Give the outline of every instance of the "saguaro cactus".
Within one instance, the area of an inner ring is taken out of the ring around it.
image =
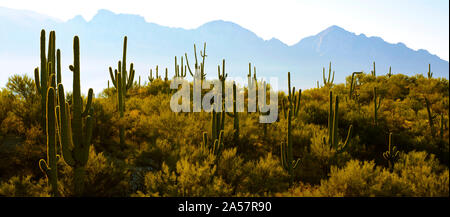
[[[160,77],[158,70],[158,64],[155,69],[156,75],[155,73],[155,77],[153,77],[153,72],[151,68],[150,70],[150,74],[148,78],[149,81],[152,82],[156,79],[161,79],[161,75]],[[166,70],[167,72],[167,69]]]
[[[399,154],[399,150],[398,152],[397,149],[392,143],[392,133],[390,133],[389,136],[389,140],[388,149],[387,151],[383,153],[383,157],[388,161],[389,167],[392,170],[395,162],[398,158]]]
[[[203,140],[202,147],[201,145],[202,150],[208,151],[212,154],[218,157],[221,153],[224,147],[223,138],[224,131],[222,130],[221,130],[217,139],[213,139],[212,143],[210,144],[208,140],[208,136],[206,132],[203,133]]]
[[[291,90],[290,72],[288,72],[288,105],[282,104],[282,108],[288,121],[287,132],[287,143],[281,143],[281,163],[283,168],[289,173],[290,177],[290,185],[293,181],[293,171],[298,167],[299,159],[294,160],[293,155],[292,132],[292,128],[291,124],[292,118],[296,118],[298,114],[300,106],[301,96],[301,88],[296,95],[295,86]]]
[[[432,113],[431,108],[431,104],[428,99],[429,98],[425,97],[424,98],[426,105],[428,117],[429,120],[428,121],[429,123],[431,136],[433,137],[435,136],[434,121],[435,116]]]
[[[362,74],[362,72],[353,72],[352,74],[350,86],[349,97],[349,99],[352,99],[354,90],[355,89],[354,87],[355,75]]]
[[[53,87],[49,87],[47,95],[46,110],[47,117],[46,118],[46,125],[47,147],[47,160],[41,159],[39,162],[39,166],[42,172],[47,176],[48,182],[51,187],[53,196],[59,196],[58,186],[57,181],[58,183],[57,172],[57,164],[58,158],[56,146],[57,144],[56,123],[56,119],[55,106],[56,108],[55,99],[55,90]]]
[[[252,79],[251,72],[251,63],[249,63],[249,71],[247,76],[248,82],[248,99],[255,99],[255,108],[256,108],[255,112],[259,111],[258,110],[258,86],[256,72],[256,68],[254,65],[253,70],[253,77]],[[248,103],[250,103],[249,101]],[[255,91],[252,91],[253,90]],[[249,107],[250,109],[250,106]],[[248,113],[248,110],[247,111]]]
[[[293,155],[292,133],[292,129],[291,124],[292,113],[291,109],[289,109],[288,113],[288,117],[287,138],[287,143],[282,142],[281,145],[281,164],[283,168],[287,171],[290,176],[290,184],[292,184],[294,176],[294,169],[296,169],[299,163],[299,159],[294,160]]]
[[[237,102],[236,98],[237,96],[236,92],[237,90],[235,82],[233,82],[233,113],[226,112],[228,113],[225,113],[234,119],[234,126],[233,139],[235,143],[238,143],[239,139],[239,116],[237,110]]]
[[[89,89],[87,103],[83,112],[83,101],[81,96],[80,79],[80,63],[79,40],[78,36],[74,36],[74,63],[69,67],[73,74],[73,85],[72,104],[71,109],[65,98],[65,94],[63,84],[58,84],[58,95],[60,104],[58,107],[59,124],[60,122],[59,131],[62,156],[64,161],[73,168],[74,172],[73,180],[74,186],[74,192],[76,196],[81,196],[84,190],[85,168],[88,158],[93,126],[93,120],[92,116],[93,110],[91,107],[93,92],[92,88]],[[85,119],[84,124],[83,123],[83,118]]]
[[[427,73],[428,79],[431,79],[433,75],[433,73],[431,71],[431,65],[430,63],[428,69],[429,67],[429,69]]]
[[[52,87],[56,90],[56,84],[61,82],[60,54],[59,48],[55,54],[55,43],[56,39],[55,32],[51,31],[49,35],[48,56],[46,58],[46,47],[45,30],[41,30],[40,43],[40,68],[35,68],[34,72],[35,76],[35,83],[38,94],[41,96],[41,104],[42,114],[41,125],[42,129],[46,129],[46,100],[48,88]]]
[[[376,77],[376,73],[375,64],[375,60],[373,63],[373,70],[371,71],[371,75]]]
[[[202,149],[204,150],[208,150],[213,154],[217,156],[219,156],[224,147],[223,140],[225,112],[221,112],[217,113],[213,110],[212,109],[211,115],[212,119],[211,120],[211,144],[209,143],[208,138],[207,132],[203,132],[203,138]]]
[[[377,90],[375,86],[373,89],[374,99],[373,97],[374,103],[374,124],[377,125],[378,125],[378,111],[381,105],[382,97],[377,97]]]
[[[124,37],[123,51],[123,55],[122,62],[120,60],[118,63],[118,69],[113,72],[111,67],[109,67],[110,76],[113,84],[116,89],[118,98],[118,107],[120,118],[124,118],[125,104],[125,99],[127,91],[132,87],[134,78],[135,72],[133,68],[133,63],[130,64],[129,75],[126,69],[126,60],[127,40],[127,36]],[[120,126],[119,130],[120,144],[123,145],[125,144],[125,133],[124,126]]]
[[[389,78],[393,75],[391,71],[391,67],[389,67],[389,73],[386,75],[388,75],[388,79]]]
[[[301,96],[301,89],[298,90],[298,94],[296,94],[296,91],[294,86],[291,90],[291,87],[290,72],[288,72],[288,98],[287,96],[288,105],[285,105],[284,99],[282,102],[282,109],[284,113],[285,118],[287,118],[288,110],[291,110],[292,112],[293,117],[296,118],[298,115],[299,110],[300,106]]]
[[[221,91],[222,99],[222,105],[224,105],[225,101],[225,82],[228,75],[229,74],[225,73],[225,59],[223,59],[222,66],[222,75],[221,72],[220,65],[218,65],[218,79],[219,79],[221,83],[222,93]]]
[[[328,143],[330,146],[330,148],[336,150],[337,154],[341,153],[346,150],[348,146],[353,127],[351,124],[348,131],[347,137],[344,143],[339,143],[338,138],[338,119],[339,103],[339,99],[337,95],[335,98],[335,103],[334,112],[333,109],[333,98],[332,91],[330,91],[330,102],[329,107],[328,128]],[[325,138],[323,138],[324,142],[325,143],[326,143]]]
[[[175,77],[179,77],[183,78],[186,77],[186,66],[185,66],[183,61],[183,57],[181,57],[181,65],[178,65],[177,62],[177,58],[175,55]]]
[[[220,131],[224,130],[224,124],[225,116],[225,112],[215,112],[214,109],[211,113],[211,136],[213,140],[218,139],[218,138]]]
[[[188,59],[187,53],[185,53],[186,62],[187,68],[189,71],[192,77],[196,78],[198,77],[202,79],[200,80],[204,80],[206,77],[206,73],[204,72],[205,62],[205,58],[207,57],[206,52],[206,43],[205,41],[203,51],[204,52],[200,51],[200,55],[202,58],[202,62],[200,63],[198,62],[196,49],[196,45],[194,43],[194,57],[195,55],[194,73],[193,73],[189,64]]]
[[[168,81],[168,70],[169,69],[165,68],[165,74],[164,81]]]
[[[323,67],[323,80],[324,86],[331,87],[333,85],[335,72],[334,70],[332,76],[331,75],[331,70],[332,72],[331,65],[331,61],[329,64],[328,77],[326,80],[325,73],[325,67]],[[330,79],[331,77],[331,81]]]

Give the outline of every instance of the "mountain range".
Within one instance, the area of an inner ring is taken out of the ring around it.
[[[91,20],[87,21],[81,16],[77,16],[67,21],[63,21],[30,11],[19,10],[0,7],[0,85],[4,86],[9,76],[16,73],[32,75],[33,69],[39,65],[39,38],[41,29],[47,29],[47,37],[50,30],[56,30],[56,46],[62,50],[63,83],[70,88],[73,77],[67,66],[73,62],[72,40],[74,35],[80,36],[82,89],[93,87],[96,94],[106,87],[109,77],[108,66],[117,66],[117,61],[121,59],[123,38],[126,34],[128,41],[127,63],[133,62],[137,73],[136,78],[140,75],[143,83],[147,80],[149,69],[159,65],[160,70],[167,67],[172,76],[174,69],[174,56],[182,57],[186,52],[192,65],[194,61],[193,44],[197,44],[197,51],[203,48],[203,43],[206,42],[206,67],[207,77],[216,78],[217,65],[222,63],[222,59],[226,59],[226,71],[230,77],[239,76],[245,78],[248,71],[248,62],[257,67],[258,77],[266,77],[275,76],[279,78],[278,87],[282,89],[286,88],[287,71],[291,71],[292,84],[302,89],[316,87],[316,81],[322,82],[322,68],[332,62],[332,68],[335,72],[335,82],[343,82],[345,77],[356,71],[370,72],[374,60],[378,75],[386,74],[391,66],[393,74],[400,73],[410,75],[420,73],[426,75],[430,63],[435,77],[449,77],[449,63],[423,49],[415,50],[409,48],[403,43],[391,44],[378,37],[368,37],[363,34],[357,35],[338,26],[331,26],[315,35],[304,38],[294,45],[289,46],[275,38],[265,40],[249,30],[242,27],[235,23],[219,20],[208,22],[194,29],[172,28],[148,22],[140,15],[116,14],[107,10],[99,10]]]

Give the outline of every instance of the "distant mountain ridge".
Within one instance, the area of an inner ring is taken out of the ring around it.
[[[385,42],[381,37],[368,37],[363,34],[357,35],[337,26],[332,26],[315,35],[304,38],[290,47],[276,38],[265,40],[249,30],[231,22],[220,20],[208,22],[194,29],[173,28],[147,22],[140,15],[116,14],[107,10],[101,10],[88,22],[79,15],[65,22],[29,11],[0,8],[0,64],[2,68],[0,75],[0,85],[4,86],[8,76],[14,73],[25,73],[32,75],[33,68],[39,66],[39,37],[41,29],[55,30],[57,47],[61,49],[63,66],[67,66],[72,63],[72,40],[74,35],[80,35],[83,89],[93,86],[97,93],[105,87],[108,79],[108,66],[117,66],[117,61],[121,58],[123,36],[128,35],[128,62],[134,62],[137,74],[142,76],[142,82],[146,80],[150,67],[154,68],[158,64],[160,68],[168,67],[170,74],[173,74],[174,56],[183,56],[187,51],[191,65],[193,61],[193,44],[196,43],[198,51],[203,48],[203,42],[207,43],[206,52],[208,56],[206,66],[208,77],[216,77],[218,64],[225,58],[227,66],[226,70],[230,77],[237,76],[245,77],[248,71],[248,62],[252,62],[257,68],[258,77],[279,76],[279,88],[284,88],[288,70],[292,75],[292,82],[302,89],[314,87],[318,79],[322,83],[322,67],[327,67],[330,60],[336,73],[335,82],[341,82],[354,71],[370,71],[374,60],[378,76],[386,73],[391,65],[393,73],[412,75],[419,73],[426,74],[430,62],[434,76],[448,78],[449,63],[423,49],[415,51],[407,47],[402,43],[393,44]],[[63,71],[64,82],[71,82],[71,72],[65,67]]]

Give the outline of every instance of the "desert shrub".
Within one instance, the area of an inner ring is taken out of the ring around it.
[[[394,166],[394,172],[401,177],[408,189],[407,196],[449,196],[449,168],[439,164],[439,162],[434,155],[430,155],[425,152],[417,152],[413,151],[406,154],[401,154],[401,155],[398,161]]]
[[[148,172],[145,178],[145,184],[146,188],[145,192],[138,192],[136,196],[188,196],[186,197],[195,196],[231,196],[231,187],[221,178],[213,175],[216,173],[216,167],[214,164],[215,157],[213,155],[209,155],[204,161],[196,162],[197,163],[190,162],[188,158],[182,158],[177,162],[175,171],[171,171],[167,165],[164,162],[160,171]]]
[[[258,161],[250,161],[245,164],[243,169],[246,175],[239,189],[239,192],[248,192],[252,195],[270,195],[274,193],[286,190],[288,186],[288,176],[286,171],[282,168],[278,159],[273,157],[271,153],[268,153],[265,157],[261,157]]]
[[[50,189],[47,185],[43,178],[37,181],[33,181],[30,175],[26,176],[15,176],[9,179],[8,181],[0,183],[0,196],[15,197],[50,197]]]
[[[126,196],[130,193],[128,184],[129,182],[129,173],[127,167],[121,162],[105,157],[103,153],[96,153],[92,145],[90,148],[89,156],[86,167],[85,186],[83,194],[85,196],[110,197],[115,196]],[[73,182],[72,184],[73,168],[60,161],[58,165],[60,169],[59,174],[60,183],[62,184],[62,195],[69,196],[73,195]]]
[[[399,161],[395,164],[393,173],[385,168],[377,166],[373,161],[368,162],[366,161],[350,160],[344,168],[332,167],[329,180],[323,180],[318,190],[323,196],[448,196],[449,192],[448,169],[439,164],[433,155],[428,155],[424,152],[413,152],[406,154],[401,154]]]
[[[244,165],[244,161],[241,157],[237,155],[237,148],[229,148],[231,149],[226,149],[222,152],[221,156],[218,161],[217,168],[217,175],[223,178],[224,181],[231,186],[233,190],[233,194],[236,194],[237,189],[244,179],[246,175],[247,175],[243,169]]]

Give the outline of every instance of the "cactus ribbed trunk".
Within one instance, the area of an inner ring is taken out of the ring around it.
[[[353,127],[351,124],[349,128],[346,139],[343,143],[339,143],[338,136],[338,125],[339,103],[339,97],[337,96],[335,97],[335,101],[334,112],[333,109],[333,95],[331,90],[330,92],[330,98],[328,122],[328,144],[330,148],[335,150],[337,154],[341,153],[341,152],[345,151],[348,146]],[[326,143],[325,137],[324,139],[323,137],[324,143]]]
[[[55,100],[55,91],[52,87],[48,89],[46,107],[47,116],[46,117],[46,126],[47,148],[47,160],[41,159],[39,162],[39,166],[42,172],[47,176],[48,182],[51,187],[52,195],[55,196],[59,196],[58,186],[57,169],[57,152],[56,148],[57,140],[56,131]]]
[[[67,102],[66,103],[64,89],[62,84],[58,84],[59,110],[59,116],[60,128],[59,126],[62,155],[64,160],[73,170],[73,183],[74,187],[73,191],[75,196],[82,196],[84,191],[85,171],[85,167],[88,160],[90,143],[91,141],[93,125],[92,112],[91,103],[92,105],[93,90],[89,88],[87,101],[84,112],[83,109],[83,102],[81,97],[80,76],[80,59],[79,40],[78,36],[75,36],[73,45],[74,53],[74,63],[69,67],[73,74],[73,84],[72,107],[71,111]],[[83,118],[85,118],[84,125],[83,124]]]
[[[123,54],[122,61],[118,61],[118,68],[114,72],[110,66],[109,69],[111,80],[117,92],[118,102],[118,107],[120,119],[124,118],[126,92],[132,87],[134,78],[135,72],[133,68],[133,63],[130,64],[129,76],[126,70],[126,56],[127,42],[127,38],[125,35],[124,39],[123,50]],[[125,145],[125,129],[122,123],[119,127],[119,138],[121,146]]]
[[[54,90],[52,87],[49,91],[47,99],[48,99],[47,108],[47,121],[46,125],[47,129],[47,139],[48,137],[47,146],[47,157],[50,168],[48,174],[49,181],[51,186],[53,195],[55,196],[59,196],[58,190],[57,177],[57,159],[56,142],[57,144],[56,135],[56,128],[55,105],[55,95]]]
[[[431,111],[431,104],[428,99],[428,98],[425,97],[424,100],[425,98],[427,112],[428,116],[428,118],[430,129],[431,136],[434,137],[435,135],[434,125],[432,112]]]

